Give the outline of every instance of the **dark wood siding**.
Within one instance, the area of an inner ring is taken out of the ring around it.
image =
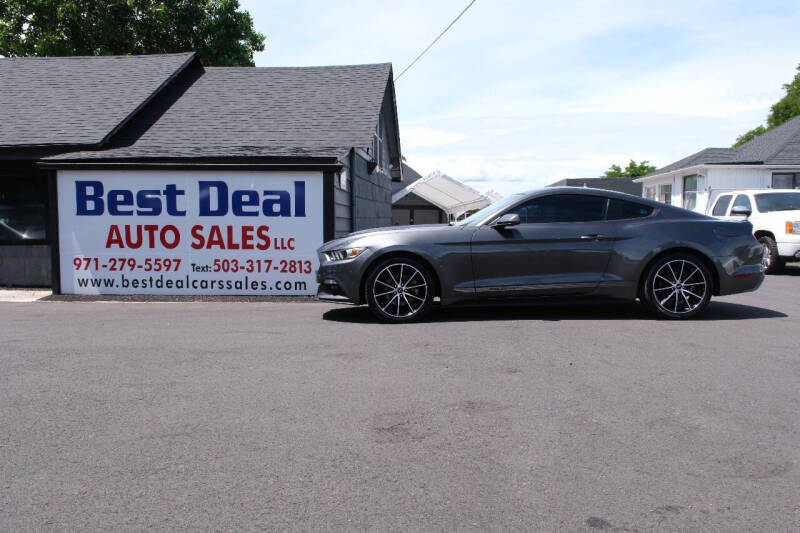
[[[337,183],[334,194],[336,219],[335,220],[335,229],[336,239],[344,236],[352,231],[351,208],[351,192],[342,189]]]
[[[355,204],[355,214],[354,231],[391,225],[391,181],[389,176],[376,169],[372,174],[369,173],[367,161],[357,153],[353,157],[354,166],[351,170],[351,185],[353,189]]]

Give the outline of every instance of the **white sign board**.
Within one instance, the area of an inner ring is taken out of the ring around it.
[[[316,250],[323,243],[323,181],[321,172],[233,171],[141,171],[63,170],[58,172],[58,201],[61,292],[67,294],[310,295],[316,292],[315,272],[318,266]]]

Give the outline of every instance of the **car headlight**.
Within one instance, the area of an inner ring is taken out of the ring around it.
[[[787,235],[800,235],[800,221],[786,221],[785,227],[785,231]]]
[[[341,261],[355,258],[367,249],[363,247],[359,247],[357,248],[350,248],[333,250],[324,252],[325,257],[329,261]]]

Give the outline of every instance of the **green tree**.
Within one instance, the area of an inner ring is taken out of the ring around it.
[[[786,93],[778,102],[773,105],[767,118],[767,123],[766,127],[761,125],[753,129],[738,137],[733,147],[739,146],[768,131],[786,122],[800,114],[800,64],[797,68],[798,73],[794,77],[793,81],[782,86]]]
[[[263,50],[265,37],[254,30],[252,18],[248,12],[239,10],[239,0],[105,0],[0,0],[0,55],[8,56],[122,55],[195,51],[205,66],[253,66],[253,52]]]
[[[738,137],[736,141],[733,146],[737,147],[743,144],[768,131],[762,124],[757,127],[752,129]]]
[[[643,176],[651,173],[656,170],[655,166],[650,164],[649,160],[644,160],[637,164],[634,160],[630,160],[629,164],[624,169],[619,165],[613,163],[604,174],[604,177],[609,178],[633,178]]]

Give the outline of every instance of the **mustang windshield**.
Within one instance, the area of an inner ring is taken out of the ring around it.
[[[761,213],[776,211],[800,210],[800,192],[787,192],[785,193],[768,193],[756,194],[755,197],[758,209]]]
[[[518,193],[502,199],[486,207],[466,218],[456,223],[456,225],[462,226],[469,225],[475,225],[482,221],[492,217],[520,200],[524,197],[524,194]]]

